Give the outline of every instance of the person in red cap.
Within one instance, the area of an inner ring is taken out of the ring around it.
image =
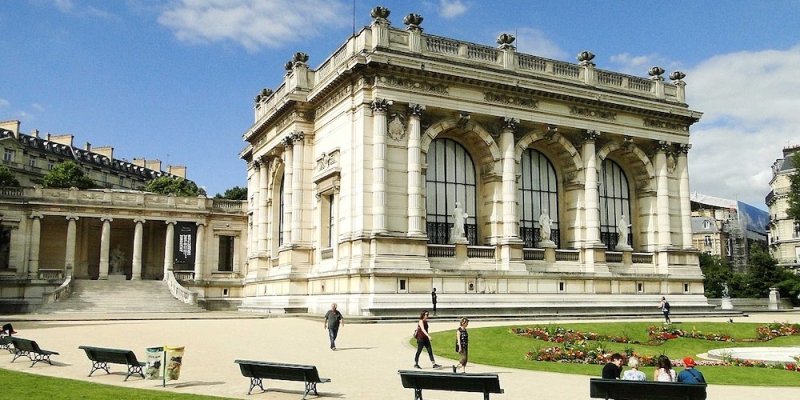
[[[692,384],[705,384],[706,382],[702,373],[694,368],[696,364],[694,359],[690,357],[683,358],[684,368],[677,376],[677,382],[681,383]]]

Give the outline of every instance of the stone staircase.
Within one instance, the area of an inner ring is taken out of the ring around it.
[[[165,282],[145,280],[140,281],[114,280],[75,280],[72,294],[66,300],[45,305],[35,311],[39,314],[106,314],[110,315],[123,314],[154,314],[177,313],[196,313],[206,311],[200,307],[183,303],[172,296]]]

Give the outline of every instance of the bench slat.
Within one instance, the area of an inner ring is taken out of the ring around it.
[[[312,391],[318,396],[316,384],[331,382],[330,378],[321,378],[315,366],[311,365],[290,364],[245,360],[235,360],[235,363],[239,364],[242,375],[251,379],[250,388],[247,394],[250,394],[255,387],[259,387],[263,391],[265,390],[263,386],[262,380],[266,379],[296,381],[301,381],[305,383],[305,388],[303,399]]]
[[[434,390],[483,393],[486,400],[490,393],[502,394],[504,391],[500,386],[498,374],[459,374],[440,372],[427,372],[404,370],[400,370],[401,381],[404,387],[415,389],[416,396],[421,396],[421,390]]]

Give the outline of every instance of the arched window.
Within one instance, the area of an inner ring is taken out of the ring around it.
[[[632,221],[630,210],[630,195],[627,177],[619,165],[607,158],[602,161],[601,171],[599,179],[599,200],[600,222],[600,232],[601,240],[606,246],[610,250],[616,247],[618,240],[617,226],[622,215],[625,214],[625,223],[628,224]],[[632,247],[634,230],[629,228],[628,245]]]
[[[453,140],[444,138],[432,140],[427,153],[427,167],[426,178],[427,196],[426,200],[427,214],[426,226],[429,243],[436,244],[450,244],[450,235],[453,224],[452,217],[456,202],[460,202],[462,208],[467,214],[464,230],[469,243],[473,245],[477,244],[476,203],[476,180],[474,163],[468,152],[458,143]]]
[[[278,229],[278,246],[283,245],[284,239],[283,234],[284,236],[284,183],[285,179],[282,178],[281,180],[279,192]]]
[[[521,170],[521,179],[519,187],[520,219],[520,237],[523,241],[525,247],[537,247],[540,240],[540,233],[539,219],[543,212],[546,212],[552,222],[550,239],[558,246],[559,242],[558,203],[557,180],[555,170],[551,162],[541,153],[533,149],[528,149],[522,155],[520,166]]]

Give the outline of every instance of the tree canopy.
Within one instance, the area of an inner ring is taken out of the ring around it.
[[[199,187],[193,182],[180,177],[162,176],[152,180],[146,185],[145,190],[155,193],[165,195],[170,194],[181,197],[191,197],[201,195],[205,195],[205,191]]]
[[[43,177],[42,182],[45,188],[68,188],[75,187],[79,189],[87,189],[95,187],[94,181],[86,175],[79,165],[72,161],[65,161],[58,164]]]
[[[224,191],[224,194],[217,193],[214,197],[218,199],[239,200],[247,200],[247,188],[238,186],[234,186]]]
[[[0,165],[0,187],[19,187],[19,182],[14,175],[14,174],[8,167],[4,165]]]

